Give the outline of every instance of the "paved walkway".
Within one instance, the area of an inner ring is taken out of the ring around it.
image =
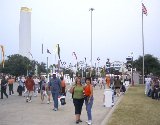
[[[45,103],[46,104],[41,104],[40,95],[37,96],[39,97],[33,97],[32,102],[30,103],[26,103],[25,101],[25,97],[19,97],[15,90],[15,95],[10,96],[7,100],[4,96],[4,100],[0,100],[0,125],[75,125],[75,121],[74,108],[72,100],[70,97],[71,96],[68,92],[66,99],[66,105],[60,107],[58,111],[56,112],[52,110],[53,106],[53,104],[49,104]],[[100,125],[110,110],[112,108],[107,108],[103,106],[103,94],[104,90],[98,87],[94,89],[94,104],[92,109],[93,119],[93,125]],[[86,125],[87,116],[85,108],[85,105],[83,105],[83,109],[82,113],[81,118],[83,122],[78,124],[82,125]]]

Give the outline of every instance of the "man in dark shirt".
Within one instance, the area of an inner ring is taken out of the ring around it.
[[[1,82],[1,99],[3,99],[3,93],[8,99],[8,96],[6,92],[7,86],[7,79],[6,81],[5,76],[3,76]]]

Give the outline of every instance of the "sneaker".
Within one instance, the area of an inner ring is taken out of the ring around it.
[[[92,123],[92,122],[93,121],[89,120],[85,122],[89,125],[93,124]]]
[[[77,121],[82,122],[82,120],[80,119]]]
[[[59,109],[55,108],[52,110],[56,111]]]
[[[47,101],[47,104],[50,104],[50,101]]]
[[[29,100],[28,96],[26,99],[26,102],[30,101]]]
[[[31,103],[33,101],[31,100],[27,101]]]

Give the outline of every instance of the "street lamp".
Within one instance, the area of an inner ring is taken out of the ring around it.
[[[95,8],[90,8],[89,11],[91,11],[91,70],[92,68],[92,12],[94,9]],[[91,71],[92,73],[92,70]],[[91,75],[91,74],[90,73],[90,75]]]
[[[62,72],[64,76],[64,71],[66,63],[67,62],[62,62],[60,59],[60,61],[62,65]]]
[[[82,79],[83,77],[83,65],[84,63],[85,62],[81,61],[78,63],[81,65],[82,75]]]
[[[131,76],[132,74],[131,78],[131,82],[132,86],[134,86],[133,75],[133,52],[131,52],[132,64],[132,71],[131,69],[132,73]]]
[[[106,73],[109,74],[110,72],[110,61],[108,57],[106,64]]]
[[[97,58],[98,64],[98,77],[99,75],[99,66],[100,58],[99,57]]]

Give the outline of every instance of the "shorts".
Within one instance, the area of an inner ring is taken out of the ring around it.
[[[26,95],[30,97],[33,96],[33,91],[27,91]]]
[[[51,95],[51,91],[47,91],[47,95]]]
[[[120,89],[120,87],[115,87],[115,89]]]
[[[41,96],[48,96],[46,91],[42,90],[41,92]]]

